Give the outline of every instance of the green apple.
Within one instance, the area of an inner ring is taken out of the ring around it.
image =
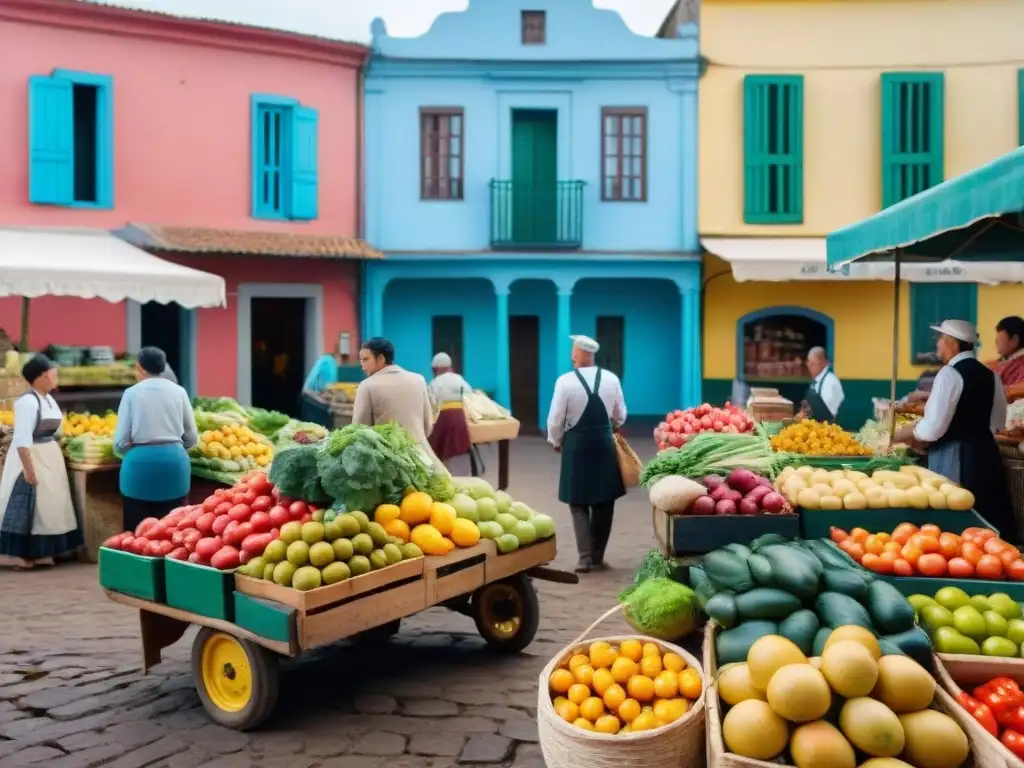
[[[953,626],[961,633],[977,641],[983,641],[987,636],[987,632],[985,619],[978,610],[968,605],[958,608],[953,612],[954,620]]]
[[[972,639],[963,635],[953,627],[946,626],[937,628],[933,637],[933,641],[936,649],[939,653],[957,654],[980,655],[981,651],[980,646]]]

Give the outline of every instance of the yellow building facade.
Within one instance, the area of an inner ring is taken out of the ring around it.
[[[709,401],[727,399],[734,377],[768,385],[771,381],[796,398],[807,384],[796,358],[817,343],[828,348],[848,396],[840,420],[855,427],[871,414],[871,396],[886,396],[891,369],[894,296],[890,267],[855,265],[847,278],[824,275],[824,236],[928,187],[984,164],[1024,143],[1024,1],[1003,0],[703,0],[700,23],[701,48],[707,65],[699,90],[699,229],[704,249],[704,394]],[[899,374],[901,392],[910,389],[924,370],[931,339],[926,327],[948,315],[976,321],[982,340],[981,359],[993,358],[994,326],[1002,316],[1024,314],[1024,287],[1019,283],[977,284],[1016,278],[991,269],[949,274],[915,266],[901,292]]]

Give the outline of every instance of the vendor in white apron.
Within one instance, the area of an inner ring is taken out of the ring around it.
[[[1000,530],[1001,537],[1011,542],[1019,539],[1014,519],[1001,456],[993,434],[1005,426],[1007,405],[1002,384],[997,375],[977,359],[975,349],[977,337],[974,325],[964,320],[946,320],[931,329],[938,332],[937,353],[945,365],[937,374],[921,420],[914,425],[905,425],[896,431],[896,442],[910,441],[927,447],[929,468],[971,491],[975,497],[975,511]]]
[[[57,383],[56,365],[44,355],[35,355],[23,366],[22,374],[32,387],[14,403],[14,431],[10,448],[0,478],[0,563],[26,568],[36,565],[52,565],[54,557],[71,552],[83,543],[75,513],[65,460],[57,438],[61,432],[63,416],[51,394]]]

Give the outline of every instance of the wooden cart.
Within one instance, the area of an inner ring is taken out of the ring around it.
[[[139,610],[145,671],[161,661],[161,651],[179,640],[192,623],[201,627],[193,643],[191,658],[197,692],[210,717],[220,725],[238,730],[252,730],[264,722],[274,710],[278,694],[280,658],[295,658],[306,651],[352,637],[383,639],[398,632],[401,620],[433,606],[442,606],[473,618],[482,637],[497,651],[517,654],[533,641],[540,622],[539,602],[531,578],[575,584],[579,577],[545,566],[557,556],[554,538],[502,555],[491,540],[438,557],[415,558],[332,585],[304,592],[238,574],[234,576],[235,600],[275,610],[288,617],[287,640],[267,638],[234,622],[207,617],[162,603],[105,590],[111,600]]]

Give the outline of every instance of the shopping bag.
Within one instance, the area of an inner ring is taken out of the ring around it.
[[[642,462],[626,440],[620,433],[616,432],[614,436],[618,463],[623,483],[626,488],[638,486],[642,471]]]

